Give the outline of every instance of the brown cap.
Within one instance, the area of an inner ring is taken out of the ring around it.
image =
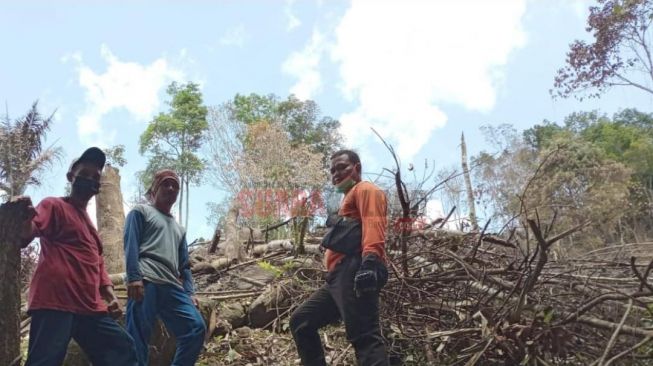
[[[158,170],[154,175],[154,178],[150,187],[146,193],[149,194],[154,194],[158,189],[161,184],[166,180],[170,179],[176,181],[179,186],[180,184],[180,180],[176,172],[172,170],[168,169]]]

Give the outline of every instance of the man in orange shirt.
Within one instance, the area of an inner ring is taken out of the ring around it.
[[[290,321],[291,329],[303,366],[326,366],[323,349],[318,332],[319,329],[339,319],[344,321],[347,337],[354,347],[358,364],[362,366],[380,366],[388,364],[384,341],[380,331],[379,318],[379,291],[386,283],[388,275],[385,264],[386,258],[384,246],[385,238],[387,204],[385,194],[372,183],[361,181],[361,164],[359,156],[351,150],[340,150],[332,155],[330,170],[333,184],[337,190],[345,195],[335,220],[331,217],[327,226],[332,225],[330,232],[325,236],[322,245],[326,247],[326,261],[328,272],[325,284],[292,314]]]

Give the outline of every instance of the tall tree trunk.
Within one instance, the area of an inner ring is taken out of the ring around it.
[[[121,179],[117,168],[107,165],[104,170],[101,180],[101,184],[100,193],[95,197],[96,201],[96,213],[99,235],[102,241],[103,247],[103,255],[108,273],[121,273],[125,271],[125,264],[123,244],[123,233],[125,221],[125,217],[120,182]]]
[[[469,169],[467,160],[467,156],[466,145],[464,137],[464,132],[461,135],[461,144],[462,166],[465,183],[466,187],[467,195],[467,200],[469,215],[469,217],[473,230],[479,230],[475,209],[475,204],[473,191],[471,181]]]
[[[184,177],[182,176],[180,180],[180,184],[179,203],[179,207],[178,205],[179,211],[178,215],[179,219],[178,221],[181,226],[183,223],[183,210],[184,190],[184,186],[183,181],[184,183]]]
[[[186,179],[185,185],[186,203],[185,225],[185,228],[188,229],[189,211],[189,195],[190,191],[189,190],[189,179]]]
[[[18,232],[20,225],[20,218],[25,216],[26,205],[8,202],[0,206],[0,275],[2,279],[0,289],[0,365],[12,365],[20,359],[20,315],[21,293],[20,277],[21,267],[20,241],[18,237]]]

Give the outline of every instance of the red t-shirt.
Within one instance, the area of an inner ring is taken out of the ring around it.
[[[36,208],[37,214],[33,221],[35,228],[35,236],[40,237],[40,253],[39,260],[30,285],[28,310],[47,309],[65,311],[80,314],[95,314],[107,311],[107,306],[100,294],[100,287],[112,284],[105,269],[100,239],[87,213],[69,203],[63,198],[48,197],[41,201]]]

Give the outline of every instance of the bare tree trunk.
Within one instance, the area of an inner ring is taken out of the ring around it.
[[[473,230],[479,230],[475,209],[475,204],[474,197],[468,165],[467,158],[466,144],[464,138],[464,132],[461,135],[461,144],[462,166],[463,172],[467,193],[467,200],[469,213],[469,217]]]
[[[180,184],[179,203],[179,207],[178,205],[179,211],[178,215],[179,219],[178,221],[181,226],[183,223],[183,211],[184,205],[183,207],[184,195],[184,186],[183,181],[184,183],[184,177],[182,176],[180,180]]]
[[[306,250],[305,251],[304,239],[308,225],[308,216],[300,216],[293,219],[293,232],[295,247],[297,254],[305,254]]]
[[[225,255],[230,263],[242,261],[243,257],[242,241],[240,239],[239,230],[237,225],[237,221],[240,207],[234,199],[225,219],[225,242],[224,247],[225,251]]]
[[[124,247],[123,244],[123,233],[125,221],[125,216],[123,204],[123,199],[120,186],[120,177],[118,169],[111,166],[107,165],[104,170],[101,180],[101,184],[100,193],[95,197],[96,201],[96,215],[99,235],[102,241],[103,247],[103,255],[108,273],[121,273],[125,271]]]
[[[185,224],[185,228],[187,229],[188,228],[189,212],[189,183],[188,178],[185,183],[186,204]]]
[[[20,314],[21,296],[20,279],[21,265],[20,244],[18,233],[20,218],[24,216],[26,206],[13,203],[6,203],[0,206],[0,275],[2,279],[0,287],[0,365],[8,365],[19,364],[20,356]]]
[[[220,229],[216,227],[211,243],[210,247],[208,251],[209,254],[212,254],[216,252],[221,238],[221,231]]]

